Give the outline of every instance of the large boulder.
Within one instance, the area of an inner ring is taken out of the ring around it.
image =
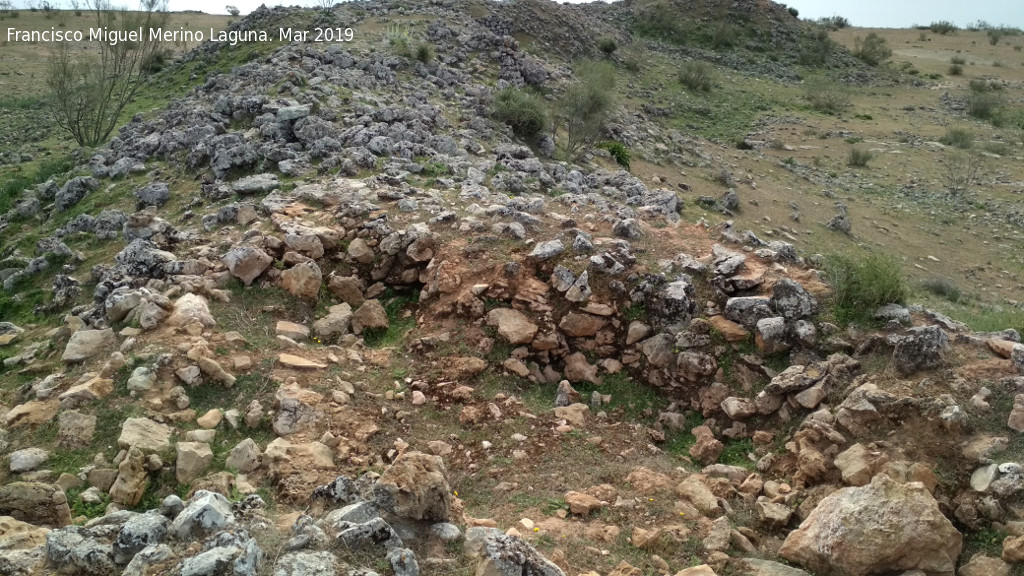
[[[441,457],[417,452],[407,452],[399,457],[383,474],[374,487],[374,500],[381,509],[401,518],[421,520],[448,521],[451,511],[451,489],[448,482],[447,472]]]
[[[866,486],[841,489],[823,499],[796,531],[790,533],[779,552],[780,556],[817,573],[838,573],[847,576],[867,576],[900,572],[906,570],[921,570],[927,573],[953,574],[962,548],[962,536],[939,510],[937,502],[922,483],[914,482],[902,484],[880,473]]]
[[[0,515],[10,516],[16,519],[33,524],[54,527],[61,527],[71,524],[71,513],[64,492],[58,486],[34,482],[13,482],[0,487]]]
[[[112,349],[117,346],[117,338],[112,329],[102,330],[79,330],[72,335],[62,356],[62,361],[66,363],[78,363]]]
[[[260,249],[249,245],[241,245],[233,248],[221,258],[232,275],[240,279],[247,287],[271,265],[273,258]]]
[[[495,308],[488,313],[486,319],[488,325],[496,327],[499,335],[513,345],[520,344],[527,344],[531,342],[539,329],[537,325],[530,322],[528,318],[519,311],[507,308]]]
[[[169,533],[180,540],[187,541],[204,537],[229,527],[235,524],[235,518],[230,501],[220,494],[203,490],[199,490],[188,502],[182,512],[175,517],[169,528]]]
[[[470,557],[478,561],[475,571],[476,576],[565,576],[563,571],[553,563],[545,558],[527,542],[516,536],[508,535],[495,528],[474,527],[467,529],[464,549]]]
[[[789,278],[782,278],[774,284],[770,305],[777,313],[788,321],[806,318],[814,315],[818,309],[818,304],[815,298],[804,289],[802,285]]]
[[[946,354],[950,348],[950,343],[944,331],[937,325],[909,328],[904,335],[890,335],[889,342],[894,345],[893,360],[893,365],[901,375],[909,375],[922,370],[927,370],[941,367],[944,363]]]
[[[310,260],[283,271],[281,274],[281,282],[283,288],[296,297],[308,299],[315,299],[319,293],[323,278],[321,270],[314,261]]]

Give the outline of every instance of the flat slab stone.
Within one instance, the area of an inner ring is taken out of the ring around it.
[[[324,364],[318,363],[295,355],[284,353],[278,355],[278,362],[286,367],[298,369],[324,369],[328,367]]]

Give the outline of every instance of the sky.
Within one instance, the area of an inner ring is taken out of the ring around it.
[[[897,28],[908,28],[916,24],[924,25],[943,20],[950,21],[961,27],[982,20],[994,25],[1007,25],[1024,29],[1024,1],[1020,0],[782,0],[782,3],[797,9],[801,18],[817,19],[823,17],[838,15],[845,17],[856,27]]]
[[[1024,29],[1024,0],[782,0],[782,3],[797,9],[801,18],[812,19],[836,15],[846,17],[855,27],[880,27],[907,28],[916,24],[925,25],[935,21],[948,20],[961,27],[982,20],[994,25],[1008,25]],[[208,13],[226,14],[225,7],[215,0],[169,0],[169,9],[173,11],[198,10]],[[312,6],[317,4],[316,0],[224,0],[225,4],[235,5],[245,14],[253,10],[265,1],[268,6],[283,4]],[[115,4],[134,4],[135,0],[114,0]],[[42,0],[14,0],[15,5],[23,5],[29,2]],[[50,0],[59,5],[66,5],[70,0]]]

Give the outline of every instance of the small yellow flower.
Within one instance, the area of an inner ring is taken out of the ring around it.
[[[456,496],[458,496],[458,492],[457,491],[453,491],[454,496],[458,497]]]
[[[532,530],[535,532],[539,532],[539,527],[536,527]]]

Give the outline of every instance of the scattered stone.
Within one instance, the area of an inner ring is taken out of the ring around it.
[[[538,326],[530,322],[525,315],[518,311],[506,308],[497,308],[490,311],[487,315],[487,325],[496,326],[499,334],[511,344],[527,344],[532,341],[538,330]]]
[[[862,576],[901,570],[921,570],[931,573],[953,573],[962,547],[962,536],[942,514],[930,492],[920,483],[901,484],[880,473],[866,486],[841,489],[823,499],[802,524],[786,538],[779,555],[815,572],[841,571],[846,574]]]
[[[62,361],[69,364],[81,362],[117,347],[118,342],[117,337],[111,329],[102,330],[80,330],[72,334],[62,356]]]

